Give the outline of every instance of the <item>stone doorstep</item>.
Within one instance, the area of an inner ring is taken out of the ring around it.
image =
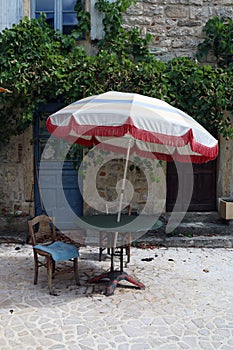
[[[146,237],[138,239],[137,241],[132,243],[134,247],[148,247],[152,246],[165,247],[189,248],[193,247],[198,248],[233,248],[233,235],[226,235],[224,236],[197,236],[193,237],[177,236],[164,238],[150,237]],[[25,244],[29,242],[25,237],[7,236],[0,236],[0,243],[8,243]]]
[[[6,235],[2,235],[0,231],[0,244],[3,243],[9,243],[24,244],[28,243],[28,235],[24,233],[25,234],[15,234],[9,235],[11,234]]]
[[[153,230],[149,231],[136,241],[134,245],[145,243],[146,244],[170,247],[226,247],[230,248],[233,247],[233,224],[228,224],[220,219],[217,212],[211,212],[209,213],[187,213],[182,222],[171,234],[166,234],[165,229],[165,224],[160,230]],[[23,244],[28,243],[28,226],[27,222],[30,217],[25,217],[18,220],[16,218],[12,224],[6,225],[6,222],[0,221],[0,243],[14,243]],[[166,213],[161,216],[161,218],[165,223],[169,218],[170,213]]]
[[[13,218],[1,217],[0,220],[0,243],[19,243],[23,244],[27,243],[29,234],[28,229],[28,221],[30,218],[30,216],[22,216],[18,217],[11,217]]]
[[[175,228],[173,232],[169,234],[166,235],[170,237],[182,235],[190,237],[191,236],[212,236],[221,235],[219,236],[233,235],[233,226],[231,225],[226,224],[222,223],[222,224],[209,223],[205,222],[206,223],[198,222],[195,222],[191,223],[182,223],[176,228]]]
[[[142,245],[172,247],[182,247],[229,248],[233,248],[233,226],[231,221],[227,222],[221,219],[218,212],[187,212],[182,221],[172,233],[167,234],[165,231],[166,227],[166,223],[169,219],[171,213],[162,214],[161,218],[165,224],[160,230],[153,230],[149,231],[136,241],[132,245]]]
[[[178,247],[189,248],[193,247],[196,248],[233,248],[233,235],[227,235],[223,236],[198,236],[192,237],[178,236],[162,238],[154,237],[143,237],[132,243],[136,247],[143,248],[156,246],[161,247],[175,247],[180,248]]]
[[[204,222],[220,224],[224,222],[217,211],[212,211],[208,212],[186,212],[182,220],[182,223],[195,223],[199,222],[206,223]],[[168,220],[172,213],[171,212],[167,212],[162,214],[161,217],[166,221]]]
[[[186,247],[207,248],[233,248],[233,235],[226,235],[224,236],[198,236],[190,238],[186,237],[174,237],[168,238],[165,242],[168,248],[169,247]]]

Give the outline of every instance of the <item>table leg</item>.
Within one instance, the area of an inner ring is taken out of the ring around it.
[[[111,248],[111,271],[114,271],[114,256],[115,248]]]

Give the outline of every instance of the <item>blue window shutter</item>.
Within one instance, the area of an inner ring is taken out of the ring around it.
[[[99,40],[103,39],[104,35],[103,25],[102,23],[104,16],[104,14],[99,12],[95,7],[96,0],[90,0],[90,6],[91,24],[91,31],[90,36],[91,34],[91,40]]]
[[[62,0],[59,0],[55,1],[55,28],[53,29],[57,29],[61,31],[62,33]]]
[[[35,10],[36,12],[35,0],[31,0],[30,3],[31,4],[30,7],[30,16],[31,18],[35,18]]]
[[[23,0],[2,0],[1,2],[0,21],[0,31],[1,31],[5,28],[11,28],[13,24],[16,24],[22,19],[23,15]]]

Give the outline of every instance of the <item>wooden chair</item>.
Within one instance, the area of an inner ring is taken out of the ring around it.
[[[44,215],[40,215],[28,221],[29,229],[30,234],[33,247],[34,257],[34,284],[37,284],[38,278],[38,273],[39,267],[43,266],[47,268],[48,282],[49,291],[51,295],[56,295],[53,290],[52,285],[52,281],[53,275],[55,271],[55,266],[56,262],[68,260],[73,260],[74,272],[76,284],[79,284],[78,265],[79,249],[74,245],[66,243],[56,240],[56,235],[55,218]]]

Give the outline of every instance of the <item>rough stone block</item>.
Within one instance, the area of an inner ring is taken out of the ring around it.
[[[186,18],[187,16],[187,8],[185,6],[181,6],[175,5],[177,6],[166,6],[165,11],[166,16],[170,18]]]
[[[30,217],[29,216],[21,217],[17,217],[1,216],[0,219],[0,242],[12,242],[23,243],[27,243],[28,239],[28,221]]]

